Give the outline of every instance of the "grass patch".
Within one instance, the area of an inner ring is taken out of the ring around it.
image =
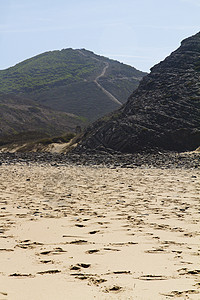
[[[42,144],[43,145],[48,145],[54,143],[67,143],[77,135],[74,133],[68,133],[62,136],[59,136],[46,138],[39,140],[38,139],[38,143]]]

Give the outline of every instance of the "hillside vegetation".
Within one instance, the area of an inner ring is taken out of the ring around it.
[[[59,111],[55,111],[49,108],[43,106],[31,100],[17,96],[6,94],[0,94],[0,144],[11,143],[9,142],[18,141],[35,140],[40,139],[46,137],[54,136],[71,132],[75,133],[78,129],[86,127],[86,122],[81,118],[77,116],[63,112]]]
[[[98,77],[98,83],[115,97],[119,102],[124,103],[135,88],[138,86],[139,82],[146,73],[139,71],[132,67],[93,53],[84,49],[78,50],[68,49],[64,49],[60,51],[52,51],[41,54],[20,63],[10,68],[0,71],[0,92],[5,93],[13,93],[16,95],[21,95],[36,101],[40,104],[53,108],[55,110],[59,110],[78,115],[92,121],[110,112],[119,107],[119,105],[111,100],[99,87],[95,81]]]
[[[16,92],[28,93],[36,89],[36,90],[41,91],[46,88],[66,84],[82,81],[85,79],[89,79],[90,77],[95,76],[95,71],[98,72],[99,63],[82,56],[77,52],[76,52],[71,49],[65,49],[67,50],[55,51],[50,51],[29,59],[20,63],[15,66],[0,72],[1,87],[1,91],[5,93]]]

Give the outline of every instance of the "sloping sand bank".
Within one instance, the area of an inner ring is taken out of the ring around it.
[[[48,164],[15,164],[11,165],[1,164],[0,170],[0,299],[18,300],[53,299],[79,299],[83,300],[102,299],[200,299],[199,287],[200,283],[199,277],[200,273],[198,248],[199,242],[199,222],[198,208],[200,193],[200,169],[179,169],[117,168],[70,166],[52,166]]]

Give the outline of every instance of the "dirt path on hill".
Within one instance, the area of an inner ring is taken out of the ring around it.
[[[105,66],[100,74],[94,79],[94,83],[99,87],[106,96],[110,98],[110,100],[116,103],[121,106],[122,104],[118,99],[107,90],[98,82],[99,78],[103,77],[105,75],[107,68],[108,70],[109,64],[108,62],[104,62]],[[80,50],[77,51],[84,56],[87,56]],[[95,58],[91,58],[97,61],[99,61],[99,59]]]
[[[104,76],[109,66],[109,63],[104,63],[106,64],[102,71],[103,72],[99,75],[98,75],[94,81],[96,84],[103,92],[105,94],[114,102],[121,106],[123,104],[120,101],[107,90],[98,82],[98,79]]]

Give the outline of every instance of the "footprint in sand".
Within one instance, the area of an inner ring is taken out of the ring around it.
[[[9,275],[11,277],[35,277],[31,274],[24,274],[18,273],[14,273]]]
[[[151,275],[143,275],[138,278],[138,279],[143,280],[148,280],[146,281],[153,280],[164,280],[169,279],[165,276],[159,275],[153,275],[149,274]]]
[[[0,292],[0,295],[7,296],[8,296],[8,293],[4,292]]]
[[[173,297],[184,297],[184,299],[189,299],[188,296],[188,295],[195,294],[199,294],[199,291],[193,290],[187,290],[185,291],[173,291],[169,294],[163,294],[164,296]],[[186,297],[188,298],[185,298]]]
[[[47,264],[52,263],[50,264],[54,264],[54,261],[50,260],[41,260],[40,263]]]
[[[88,241],[84,240],[75,240],[68,243],[71,244],[75,244],[80,245],[88,243]]]
[[[94,249],[86,251],[87,254],[91,254],[99,252],[100,250],[97,249]]]
[[[81,270],[81,268],[88,268],[92,265],[90,264],[83,263],[79,263],[75,265],[72,265],[70,268],[70,270]]]
[[[68,252],[64,250],[60,247],[56,247],[58,248],[54,248],[53,250],[49,250],[40,252],[40,255],[49,255],[50,254],[55,255],[60,254]]]
[[[42,275],[47,274],[56,274],[62,272],[59,270],[49,270],[45,271],[38,272],[36,273]]]
[[[111,292],[118,292],[122,291],[123,288],[120,286],[114,285],[113,287],[107,288],[106,288],[104,292],[108,293]]]
[[[95,234],[99,232],[99,230],[93,230],[95,231],[90,231],[89,234]]]
[[[18,247],[24,249],[32,249],[38,246],[42,246],[44,244],[42,243],[36,242],[32,242],[29,240],[25,240],[23,241],[19,241],[17,245],[14,247]]]

